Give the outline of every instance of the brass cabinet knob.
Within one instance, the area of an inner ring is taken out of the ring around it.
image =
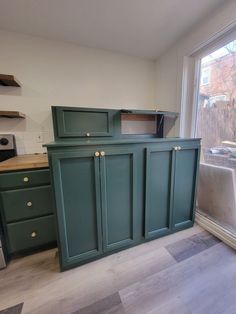
[[[25,182],[29,182],[29,178],[28,177],[24,177],[23,180]]]
[[[97,150],[95,153],[96,158],[97,156],[98,158],[100,154]]]
[[[89,137],[90,137],[90,133],[86,133],[86,136]]]
[[[37,232],[35,231],[34,230],[31,234],[31,238],[33,238],[37,237]]]
[[[28,207],[31,207],[33,205],[31,201],[28,201],[27,204]]]
[[[101,156],[105,156],[105,152],[103,151],[101,151],[100,154]]]

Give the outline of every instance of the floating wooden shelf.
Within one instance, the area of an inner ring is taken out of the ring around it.
[[[15,79],[13,75],[10,75],[0,74],[0,85],[7,86],[9,86],[20,87],[20,83]]]
[[[18,111],[0,111],[0,117],[9,118],[20,118],[24,119],[25,118],[25,114],[22,113]]]

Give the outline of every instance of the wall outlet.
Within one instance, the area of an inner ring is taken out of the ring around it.
[[[36,136],[36,143],[43,143],[43,137],[42,133],[37,133]]]

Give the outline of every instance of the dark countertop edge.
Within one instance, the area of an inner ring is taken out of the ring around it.
[[[43,145],[43,147],[60,147],[79,146],[100,145],[106,145],[113,144],[113,145],[137,143],[156,143],[160,142],[164,143],[165,142],[186,141],[198,141],[202,139],[200,138],[185,138],[175,137],[173,138],[155,138],[147,139],[149,138],[139,139],[123,139],[103,140],[86,140],[82,141],[76,140],[78,141],[72,141],[66,140],[56,141],[46,144]]]

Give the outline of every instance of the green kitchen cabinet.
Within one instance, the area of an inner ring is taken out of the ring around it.
[[[145,218],[145,239],[155,238],[169,233],[175,230],[180,230],[193,225],[195,196],[197,170],[199,158],[199,147],[197,143],[186,143],[182,146],[176,145],[175,146],[159,145],[159,147],[149,148],[146,151],[146,189]]]
[[[52,158],[52,164],[54,188],[56,196],[57,219],[59,235],[60,258],[62,267],[68,266],[102,254],[101,208],[100,193],[99,162],[99,157],[96,157],[93,151],[84,151],[82,152],[71,152],[54,154]]]
[[[174,121],[179,117],[177,113],[161,112],[157,110],[96,109],[92,108],[60,107],[56,106],[52,108],[55,141],[46,145],[49,159],[57,225],[57,237],[61,270],[65,270],[118,251],[192,226],[194,222],[195,199],[200,147],[200,139],[165,138]],[[166,122],[168,116],[171,123]],[[144,130],[142,135],[140,130]]]
[[[52,188],[51,186],[49,168],[36,169],[30,169],[10,171],[0,172],[0,218],[4,233],[3,235],[5,239],[7,252],[9,256],[14,253],[20,253],[24,251],[28,252],[34,249],[46,247],[49,245],[54,245],[56,241],[56,232],[53,209]]]
[[[184,147],[178,146],[179,149],[174,151],[175,156],[174,161],[174,181],[173,185],[174,193],[173,191],[172,226],[173,230],[180,230],[193,225],[194,216],[194,212],[195,196],[197,173],[199,161],[199,155],[200,151],[199,148],[193,145],[189,145]]]
[[[136,196],[137,180],[136,171],[136,154],[134,150],[130,149],[125,149],[113,150],[108,148],[104,153],[105,155],[100,157],[100,166],[102,205],[103,245],[104,252],[128,246],[134,243],[135,237],[135,214],[137,197]]]
[[[93,137],[103,137],[112,136],[113,130],[113,110],[90,108],[61,107],[52,107],[53,112],[54,124],[54,130],[56,137],[60,138]]]
[[[171,229],[171,211],[173,191],[172,187],[173,183],[173,151],[172,147],[163,147],[161,144],[160,147],[150,148],[146,148],[146,169],[145,208],[145,238],[148,239],[154,238],[169,233]]]
[[[127,149],[118,151],[110,149],[104,151],[85,150],[60,153],[56,153],[52,155],[52,165],[54,188],[56,198],[57,218],[59,235],[60,257],[60,262],[63,270],[71,266],[76,265],[100,255],[107,251],[113,250],[128,246],[134,242],[135,232],[135,228],[134,224],[136,177],[135,154],[132,150]],[[122,206],[120,206],[120,200],[122,200]]]

